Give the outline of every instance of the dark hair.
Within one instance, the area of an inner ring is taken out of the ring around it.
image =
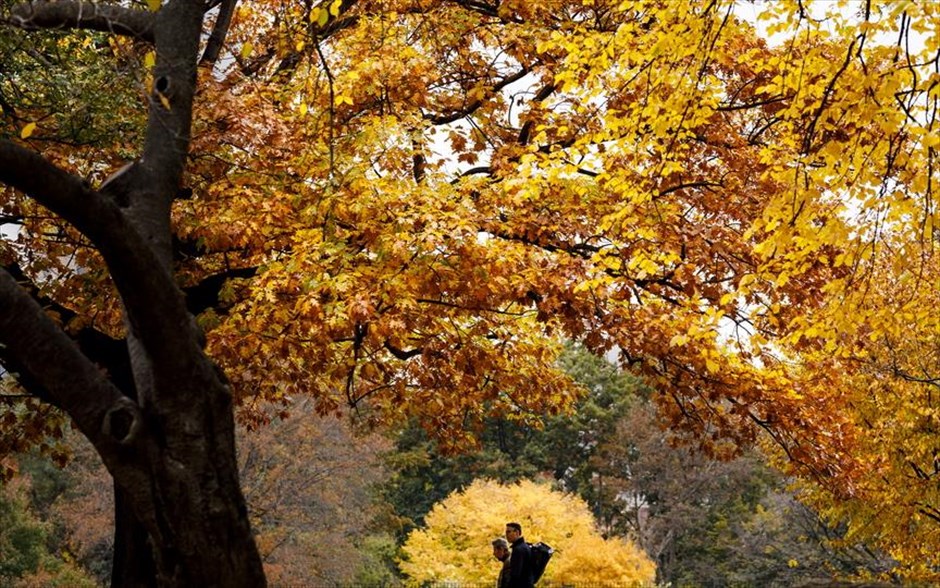
[[[522,534],[522,528],[520,524],[515,522],[510,522],[506,524],[506,527],[512,528],[516,530],[519,534]]]
[[[504,538],[500,537],[492,541],[493,548],[498,548],[509,549],[509,542]]]

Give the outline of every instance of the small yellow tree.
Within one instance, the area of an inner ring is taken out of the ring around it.
[[[525,481],[509,486],[486,480],[477,480],[462,492],[455,492],[434,507],[426,518],[426,527],[412,532],[403,546],[404,559],[400,562],[401,569],[414,584],[445,581],[472,584],[492,582],[498,574],[500,564],[492,558],[491,540],[503,534],[506,521],[518,521],[522,527],[528,541],[544,541],[556,549],[539,585],[588,584],[644,585],[654,583],[656,566],[632,541],[615,537],[606,540],[599,535],[587,504],[576,496],[554,491],[547,485]]]

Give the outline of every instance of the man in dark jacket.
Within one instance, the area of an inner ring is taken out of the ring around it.
[[[510,560],[509,588],[534,588],[532,557],[531,549],[525,541],[520,523],[511,522],[506,524],[506,538],[510,544],[512,549]]]

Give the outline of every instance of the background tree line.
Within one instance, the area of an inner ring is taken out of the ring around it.
[[[422,527],[432,507],[481,479],[509,484],[532,479],[580,496],[589,506],[598,534],[632,538],[656,564],[656,582],[678,585],[793,585],[836,578],[875,576],[891,568],[889,559],[861,544],[845,544],[840,529],[828,526],[810,509],[796,501],[783,478],[756,448],[730,461],[718,461],[669,437],[649,400],[650,390],[641,380],[576,347],[569,347],[562,359],[564,369],[589,391],[572,415],[546,418],[542,430],[498,419],[489,421],[477,451],[445,452],[416,425],[385,434],[369,433],[354,419],[321,418],[304,403],[265,426],[240,434],[239,462],[267,575],[274,584],[393,586],[405,579],[398,567],[401,546],[413,531]],[[107,582],[110,573],[111,499],[101,482],[104,473],[91,452],[83,448],[62,471],[45,457],[22,455],[20,460],[23,476],[3,488],[3,511],[8,522],[0,533],[2,577],[13,583],[59,582],[63,584]],[[480,542],[479,551],[489,558],[488,542]]]

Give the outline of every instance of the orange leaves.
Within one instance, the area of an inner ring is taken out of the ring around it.
[[[56,464],[63,466],[69,460],[69,451],[62,441],[65,427],[68,426],[65,415],[53,407],[27,395],[13,382],[10,374],[6,373],[0,379],[0,429],[3,433],[0,437],[0,481],[6,481],[18,472],[15,456],[37,448],[43,454],[51,457]]]
[[[338,400],[357,402],[367,398],[372,407],[386,409],[389,417],[416,413],[434,424],[443,435],[457,422],[468,426],[493,410],[556,411],[573,397],[573,386],[552,365],[556,352],[548,340],[522,338],[520,315],[515,311],[481,305],[492,302],[492,295],[473,293],[493,283],[483,278],[471,284],[449,283],[466,276],[450,262],[465,261],[466,252],[452,259],[444,252],[419,255],[405,248],[396,251],[408,258],[395,260],[396,249],[380,249],[382,255],[372,260],[343,247],[324,258],[324,252],[337,245],[323,243],[307,258],[297,249],[291,264],[271,265],[255,288],[254,301],[237,306],[227,324],[211,334],[212,345],[221,358],[234,353],[242,364],[259,364],[245,375],[268,373],[267,394],[316,392],[305,378],[307,372],[319,373],[322,385]],[[449,298],[442,294],[470,287],[465,297]],[[381,272],[388,266],[399,268],[383,280]],[[252,355],[258,344],[271,352]],[[517,364],[518,357],[528,357],[528,367]],[[285,353],[294,359],[286,362],[281,359]],[[294,308],[283,316],[285,307]]]
[[[804,485],[805,495],[833,520],[848,520],[850,537],[871,540],[885,547],[900,564],[898,574],[924,581],[937,579],[929,567],[935,562],[936,522],[927,513],[939,502],[935,482],[937,414],[934,405],[937,321],[933,310],[936,306],[936,259],[922,264],[920,279],[887,263],[869,270],[870,288],[845,294],[842,304],[821,308],[811,327],[802,329],[807,336],[821,325],[836,329],[834,333],[815,333],[820,340],[835,343],[834,350],[803,354],[807,369],[805,383],[819,414],[831,420],[827,435],[818,438],[815,446],[826,454],[819,467],[826,470],[822,483]]]

